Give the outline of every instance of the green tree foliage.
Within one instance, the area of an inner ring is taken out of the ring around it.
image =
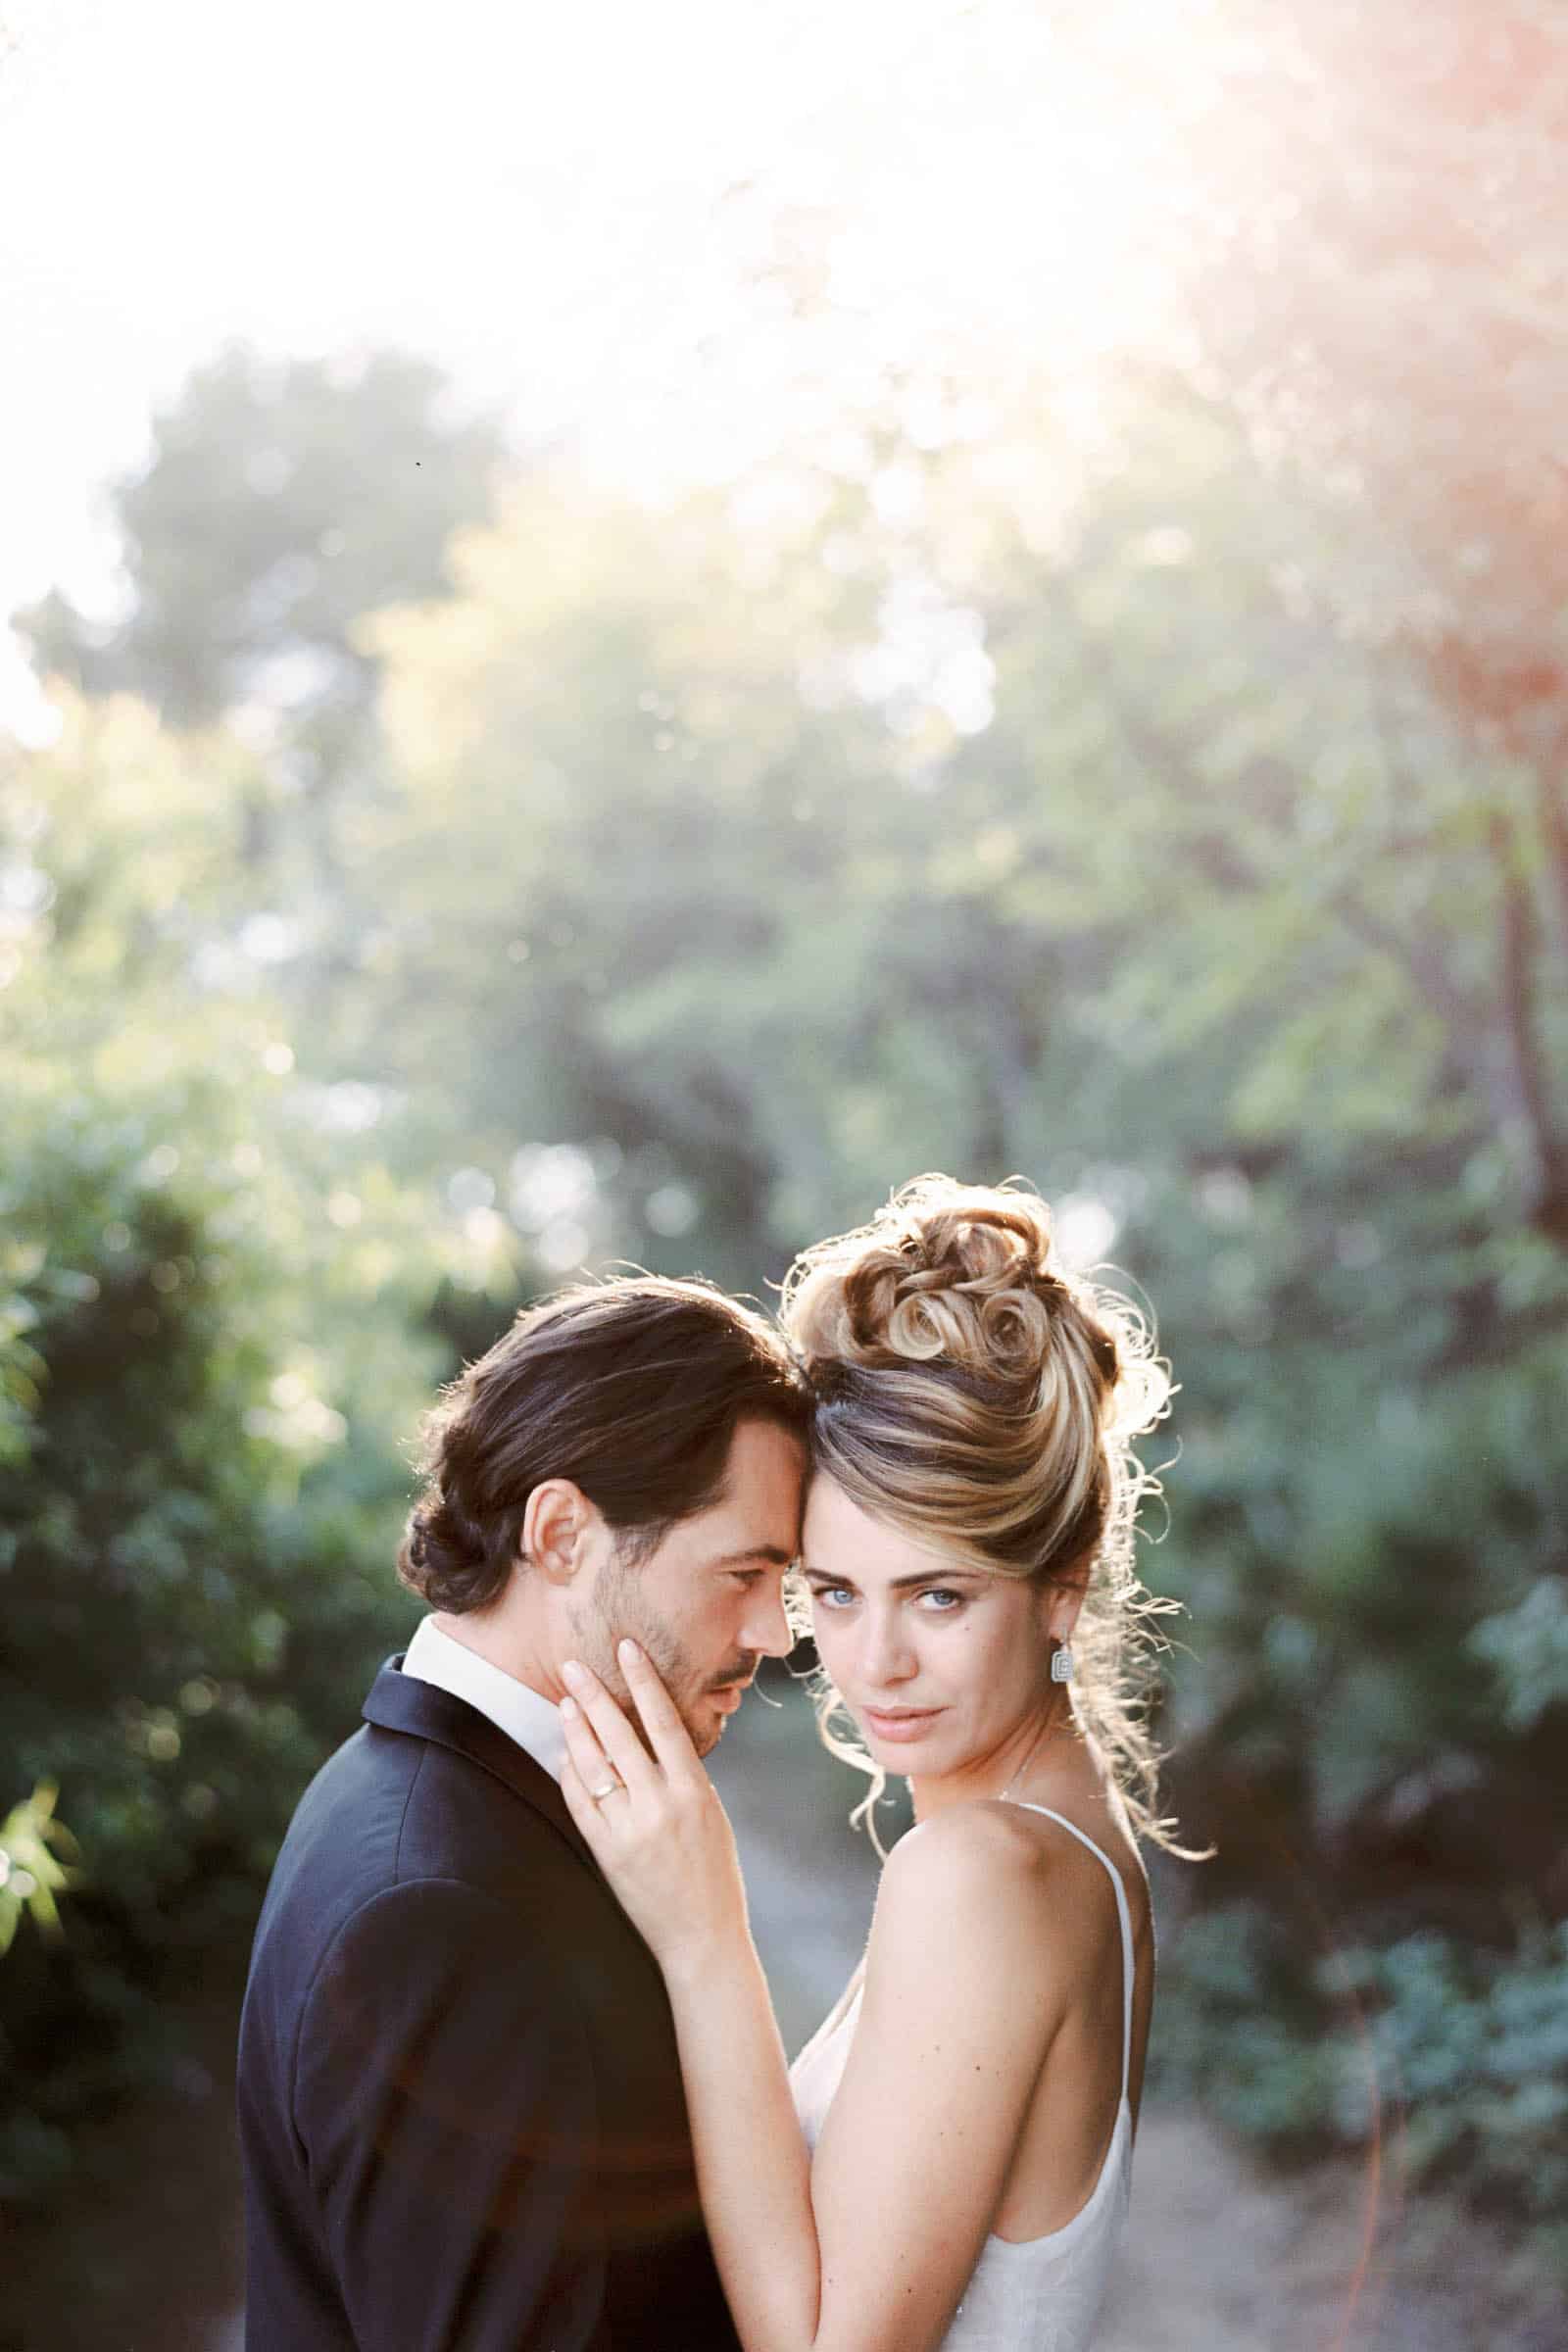
[[[148,461],[113,486],[111,512],[122,541],[126,605],[119,621],[89,620],[57,592],[14,620],[41,674],[56,674],[95,697],[130,691],[175,725],[205,727],[221,716],[256,755],[243,796],[231,809],[252,910],[270,913],[292,949],[286,983],[296,1009],[313,1002],[345,954],[343,907],[353,848],[344,841],[345,804],[375,793],[379,755],[374,704],[378,662],[355,633],[362,615],[387,603],[441,593],[451,534],[488,514],[502,439],[491,419],[459,415],[448,379],[427,361],[390,351],[353,361],[269,361],[241,344],[194,373],[175,402],[155,418]]]
[[[130,606],[119,625],[91,624],[58,594],[17,620],[42,672],[55,671],[94,695],[129,690],[179,725],[205,724],[238,704],[276,699],[286,708],[364,711],[374,687],[374,662],[354,642],[357,619],[385,603],[440,591],[446,544],[455,528],[485,515],[501,443],[492,423],[450,418],[451,388],[427,361],[380,352],[356,365],[317,361],[269,362],[237,345],[192,376],[174,405],[155,419],[149,462],[114,486],[112,512],[122,537]]]
[[[1495,2196],[1501,2190],[1542,2221],[1559,2225],[1568,2181],[1568,2020],[1561,1992],[1568,1970],[1568,1929],[1560,1922],[1554,1931],[1532,1933],[1505,1962],[1457,1939],[1419,1932],[1382,1952],[1348,1954],[1341,1970],[1349,1987],[1372,1997],[1376,2056],[1383,2079],[1394,2086],[1406,2159],[1416,2179],[1471,2179]],[[1348,2128],[1358,2136],[1365,2097],[1357,2094],[1356,2074],[1366,2075],[1365,2053],[1344,2036],[1338,2046]]]
[[[354,1725],[353,1694],[410,1620],[386,1569],[408,1485],[399,1447],[446,1355],[419,1323],[440,1283],[482,1276],[470,1247],[401,1193],[379,1163],[374,1137],[334,1128],[331,1100],[294,1075],[279,1013],[234,945],[245,764],[232,746],[169,736],[143,705],[71,705],[50,752],[10,761],[0,798],[11,924],[0,1067],[9,1108],[2,1178],[6,1490],[0,1504],[0,1576],[8,1634],[0,1673],[0,1785],[56,1785],[81,1858],[64,1936],[15,1940],[5,1962],[0,2178],[18,2191],[62,2170],[77,2114],[161,2062],[157,1995],[175,1992],[204,1950],[243,1934],[292,1798],[324,1750]]]
[[[1568,1138],[1551,1082],[1553,1055],[1533,980],[1542,921],[1568,928],[1568,680],[1562,621],[1568,607],[1568,474],[1560,453],[1565,371],[1559,315],[1568,282],[1568,26],[1549,0],[1444,0],[1416,16],[1386,11],[1375,24],[1348,0],[1247,0],[1233,13],[1232,72],[1217,78],[1200,172],[1208,260],[1192,293],[1199,378],[1235,408],[1265,481],[1309,483],[1321,519],[1294,575],[1357,643],[1410,654],[1432,697],[1509,792],[1488,791],[1470,815],[1494,907],[1507,1032],[1491,1080],[1499,1118],[1531,1155],[1536,1220],[1568,1243]],[[1431,1004],[1461,1032],[1478,1014],[1462,975],[1433,967]]]

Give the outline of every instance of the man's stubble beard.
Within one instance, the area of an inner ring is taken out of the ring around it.
[[[712,1751],[722,1734],[724,1719],[700,1704],[704,1692],[695,1683],[686,1655],[670,1630],[646,1611],[637,1569],[617,1554],[605,1563],[594,1597],[570,1615],[577,1656],[597,1674],[648,1747],[649,1742],[616,1655],[616,1642],[628,1635],[638,1642],[664,1684],[701,1757]]]

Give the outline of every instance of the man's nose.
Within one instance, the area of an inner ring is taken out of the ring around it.
[[[773,1590],[765,1595],[758,1594],[741,1630],[741,1641],[746,1647],[761,1655],[784,1657],[791,1653],[795,1638],[789,1625],[780,1590]]]

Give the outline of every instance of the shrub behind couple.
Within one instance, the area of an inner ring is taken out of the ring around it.
[[[925,1179],[904,1190],[870,1226],[804,1252],[786,1287],[782,1332],[709,1287],[638,1278],[574,1291],[532,1310],[447,1394],[400,1566],[432,1610],[372,1688],[357,1731],[305,1792],[282,1849],[259,1927],[240,2039],[250,2352],[1079,2352],[1091,2342],[1126,2203],[1154,1955],[1138,1838],[1154,1835],[1152,1762],[1129,1697],[1140,1647],[1132,1527],[1142,1480],[1130,1441],[1162,1411],[1167,1388],[1135,1313],[1054,1264],[1047,1209],[1033,1194]],[[867,1951],[838,2006],[788,2071],[748,1928],[729,1825],[702,1764],[761,1659],[792,1648],[785,1597],[805,1582],[823,1672],[858,1733],[874,1794],[890,1771],[909,1776],[916,1822],[885,1864]]]

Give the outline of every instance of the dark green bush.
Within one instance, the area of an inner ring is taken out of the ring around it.
[[[1381,1952],[1348,1952],[1333,1971],[1341,1985],[1367,2004],[1369,2038],[1340,2036],[1335,2046],[1344,2072],[1338,2119],[1349,2136],[1362,2136],[1369,2123],[1365,2082],[1370,2051],[1383,2103],[1399,2125],[1403,2159],[1414,2180],[1450,2181],[1544,2222],[1562,2215],[1568,2202],[1568,1924],[1535,1930],[1513,1952],[1494,1955],[1436,1933],[1416,1933]]]
[[[404,1332],[395,1294],[361,1293],[354,1350],[309,1348],[308,1301],[324,1245],[312,1239],[312,1188],[273,1177],[270,1223],[254,1214],[262,1148],[233,1134],[231,1098],[200,1081],[171,1088],[135,1106],[81,1095],[47,1104],[30,1137],[13,1128],[3,1185],[9,1291],[7,1475],[0,1504],[0,1585],[8,1633],[0,1672],[0,1790],[53,1782],[80,1856],[60,1937],[46,1940],[24,1921],[0,1966],[0,2183],[13,2196],[46,2188],[68,2163],[71,2126],[117,2093],[157,2081],[175,2053],[160,2011],[197,1980],[207,1955],[244,1937],[290,1805],[318,1761],[353,1725],[358,1694],[411,1618],[390,1571],[405,1472],[379,1417],[414,1410],[435,1358]],[[355,1396],[373,1357],[377,1395]]]

